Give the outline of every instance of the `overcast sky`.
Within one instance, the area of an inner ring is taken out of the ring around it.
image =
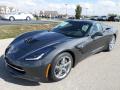
[[[74,10],[77,4],[80,4],[83,8],[82,14],[86,15],[86,11],[87,11],[87,15],[105,15],[109,13],[113,13],[117,14],[120,13],[120,0],[1,0],[0,3],[0,5],[3,5],[12,6],[21,10],[22,11],[30,11],[45,10],[56,10],[60,13],[65,14],[66,12],[66,8],[65,4],[69,4],[67,6],[68,14],[73,15],[74,15],[75,11],[76,10]],[[88,8],[87,10],[85,9]]]

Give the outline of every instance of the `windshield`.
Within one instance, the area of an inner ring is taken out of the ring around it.
[[[80,21],[82,22],[78,21],[79,22],[73,21],[65,21],[67,22],[63,22],[55,27],[55,28],[52,29],[53,32],[55,32],[63,34],[67,36],[74,37],[81,37],[85,36],[89,29],[90,29],[91,25],[90,23],[84,22]]]

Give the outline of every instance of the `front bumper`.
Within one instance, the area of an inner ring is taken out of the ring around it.
[[[20,66],[12,63],[13,62],[10,62],[8,58],[5,57],[5,61],[6,67],[8,71],[13,77],[20,78],[32,81],[36,82],[40,82],[40,81],[44,82],[48,81],[48,77],[47,79],[45,73],[47,66],[48,65],[43,65],[31,67],[25,66],[24,65]]]

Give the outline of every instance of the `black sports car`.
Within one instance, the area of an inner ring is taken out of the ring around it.
[[[52,81],[58,81],[63,79],[68,75],[71,70],[71,68],[75,66],[78,62],[91,55],[101,51],[111,51],[113,48],[115,44],[117,36],[117,30],[116,30],[101,23],[95,21],[85,20],[69,20],[63,22],[55,27],[50,31],[45,30],[43,31],[35,31],[26,33],[17,37],[8,47],[5,52],[5,59],[7,70],[15,77],[26,79],[34,81],[39,81],[43,80]]]

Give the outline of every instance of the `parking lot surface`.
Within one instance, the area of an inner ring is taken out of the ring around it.
[[[35,20],[27,21],[23,20],[19,21],[21,20],[17,21],[13,21],[5,20],[0,20],[0,25],[18,25],[31,24],[48,24],[52,22],[53,22],[53,23],[57,21],[54,20]],[[58,22],[59,22],[59,21],[58,20]]]
[[[10,39],[0,40],[0,78],[0,90],[120,90],[120,35],[118,34],[116,45],[113,51],[109,52],[102,52],[89,57],[82,61],[74,68],[72,70],[68,77],[61,81],[52,83],[41,83],[43,82],[36,83],[25,80],[14,78],[10,76],[6,70],[4,65],[4,61],[2,58],[4,51],[7,46],[13,39]],[[110,22],[106,22],[106,24],[114,27],[115,28],[119,30],[120,28],[120,23],[116,22],[117,23]]]

